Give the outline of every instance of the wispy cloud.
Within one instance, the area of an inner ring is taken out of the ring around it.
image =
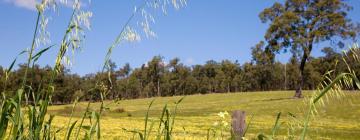
[[[186,64],[191,65],[194,63],[194,59],[192,58],[187,58],[185,62]]]
[[[39,0],[0,0],[0,1],[4,1],[4,2],[15,6],[20,8],[24,8],[29,10],[36,11],[36,4],[42,2]],[[58,0],[54,0],[59,4],[69,8],[72,8],[74,3],[74,0],[62,0],[64,1]],[[88,3],[80,2],[80,4],[82,7],[86,7],[90,2],[90,0]]]
[[[7,3],[8,3],[21,8],[25,8],[26,9],[35,11],[36,9],[36,5],[37,1],[35,0],[2,0],[5,1]]]

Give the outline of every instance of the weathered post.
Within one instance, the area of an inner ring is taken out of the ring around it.
[[[242,138],[244,135],[244,133],[246,125],[245,118],[246,120],[246,115],[245,111],[235,110],[234,112],[233,110],[232,117],[232,134],[235,140],[242,140]]]

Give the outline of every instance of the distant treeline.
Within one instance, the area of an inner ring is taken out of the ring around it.
[[[52,99],[53,103],[68,103],[73,101],[77,96],[82,100],[98,101],[101,98],[99,94],[99,90],[108,90],[107,99],[119,99],[142,98],[159,96],[189,95],[194,94],[234,92],[277,90],[294,90],[298,84],[299,76],[299,61],[296,56],[291,57],[288,63],[284,64],[268,58],[261,49],[252,48],[253,61],[242,64],[228,60],[224,60],[220,62],[209,60],[203,65],[186,66],[177,58],[172,59],[167,63],[163,61],[163,57],[157,56],[139,68],[131,69],[130,63],[118,68],[114,62],[110,63],[110,72],[88,74],[84,76],[73,74],[67,69],[63,68],[60,75],[54,81],[55,87],[55,91]],[[316,58],[311,57],[308,62],[305,69],[306,78],[303,89],[313,90],[318,86],[323,79],[323,75],[332,70],[331,75],[335,75],[341,72],[347,71],[348,67],[344,62],[343,55],[329,47],[323,49],[324,56]],[[30,91],[37,91],[41,92],[49,81],[52,67],[48,66],[42,67],[35,65],[29,72],[27,84],[27,94],[30,101],[32,96]],[[4,68],[0,66],[0,91],[6,91],[7,96],[12,96],[21,84],[26,65],[21,64],[18,69],[11,73],[7,84],[4,83],[5,77]],[[348,65],[352,67],[359,76],[360,74],[360,66],[356,63],[352,63],[354,58],[345,56]]]

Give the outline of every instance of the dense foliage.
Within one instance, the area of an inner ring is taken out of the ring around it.
[[[111,90],[107,95],[107,99],[119,99],[142,98],[158,96],[163,96],[186,95],[195,94],[252,91],[281,90],[292,90],[296,89],[299,82],[298,77],[300,73],[298,69],[300,61],[293,56],[287,64],[271,61],[261,45],[257,45],[252,48],[253,61],[242,64],[236,62],[225,60],[218,62],[212,60],[208,61],[203,65],[188,66],[180,62],[180,59],[176,58],[164,63],[163,57],[157,56],[139,68],[132,69],[128,63],[123,66],[118,68],[116,64],[110,61],[111,71],[110,76],[106,73],[99,72],[80,76],[76,74],[72,74],[69,69],[61,68],[60,73],[54,80],[54,84],[56,88],[52,101],[55,104],[69,103],[79,96],[81,100],[99,101],[100,97],[99,93],[102,85]],[[314,90],[323,79],[323,75],[329,70],[335,70],[334,76],[338,73],[346,71],[347,67],[342,59],[343,55],[331,47],[327,47],[323,49],[324,56],[316,58],[310,57],[308,65],[306,65],[304,74],[308,77],[304,82],[303,89]],[[42,67],[36,65],[28,72],[28,77],[27,84],[34,88],[30,90],[38,91],[46,87],[50,78],[52,68],[49,66]],[[8,94],[14,94],[21,84],[25,68],[25,65],[20,65],[18,69],[13,71],[6,86],[0,83],[0,91],[6,88]],[[359,66],[355,64],[350,64],[359,76]],[[0,74],[3,78],[4,73],[1,70]]]
[[[347,16],[352,7],[345,2],[345,0],[287,0],[283,3],[275,3],[270,7],[263,10],[259,16],[263,23],[269,23],[269,26],[264,37],[267,43],[267,51],[274,54],[278,53],[282,50],[291,50],[294,56],[297,56],[301,59],[299,68],[300,74],[298,77],[300,82],[297,87],[295,97],[301,97],[301,90],[307,79],[305,68],[306,63],[311,55],[313,48],[319,47],[314,45],[326,41],[336,42],[339,44],[343,44],[343,39],[355,39],[357,35],[357,31],[360,27]],[[341,40],[337,39],[341,38]]]

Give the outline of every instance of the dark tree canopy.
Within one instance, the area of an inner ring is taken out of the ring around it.
[[[276,61],[269,61],[264,47],[261,43],[253,48],[253,61],[240,64],[236,61],[225,60],[219,61],[211,60],[202,65],[188,66],[182,63],[179,58],[170,59],[166,64],[161,56],[155,56],[146,64],[138,68],[131,68],[129,62],[116,69],[116,63],[111,61],[114,71],[109,74],[106,72],[99,72],[82,76],[71,73],[69,69],[62,67],[59,74],[54,81],[55,91],[52,99],[53,103],[69,103],[73,101],[78,97],[83,101],[97,101],[101,99],[100,93],[101,87],[95,86],[101,84],[109,88],[109,92],[106,99],[118,99],[141,98],[159,96],[172,96],[187,95],[203,93],[218,93],[231,92],[254,91],[277,90],[295,90],[299,82],[298,78],[300,74],[298,66],[298,59],[293,56],[289,62],[284,64]],[[314,90],[319,83],[323,80],[322,76],[330,70],[334,70],[334,76],[342,72],[347,71],[347,65],[340,59],[344,57],[354,71],[360,77],[360,66],[356,62],[353,57],[348,57],[355,53],[360,57],[359,48],[348,52],[344,55],[335,49],[325,46],[323,50],[324,56],[320,57],[310,57],[304,71],[304,75],[308,78],[304,81],[303,88],[309,90]],[[0,90],[6,90],[6,96],[14,96],[21,83],[25,68],[23,64],[11,72],[7,84],[5,84],[4,68],[0,68]],[[41,67],[35,64],[28,76],[27,83],[33,87],[33,90],[37,91],[48,85],[51,77],[51,72],[52,68],[49,66]]]
[[[353,8],[348,5],[342,0],[287,0],[285,4],[275,3],[272,7],[264,9],[259,16],[263,23],[270,22],[270,25],[266,33],[265,38],[272,50],[277,51],[290,47],[293,49],[308,49],[311,44],[317,43],[334,39],[334,37],[340,37],[344,39],[355,38],[357,33],[355,24],[347,17],[347,13]]]
[[[253,61],[257,64],[265,65],[266,64],[270,64],[274,63],[275,56],[273,52],[269,50],[269,47],[264,48],[265,43],[262,41],[251,48],[252,52],[252,61]]]
[[[325,41],[332,41],[341,42],[341,40],[352,39],[356,39],[358,26],[347,17],[348,12],[353,9],[343,0],[286,0],[285,4],[278,3],[276,2],[272,7],[264,9],[259,16],[263,23],[269,23],[269,27],[266,32],[265,39],[268,44],[267,47],[270,51],[279,53],[282,50],[286,50],[291,49],[292,52],[302,56],[299,68],[301,72],[300,78],[302,82],[299,82],[302,84],[304,80],[304,72],[305,64],[308,59],[313,48],[313,45]],[[301,89],[302,85],[300,85],[296,95],[297,97],[301,97]]]

